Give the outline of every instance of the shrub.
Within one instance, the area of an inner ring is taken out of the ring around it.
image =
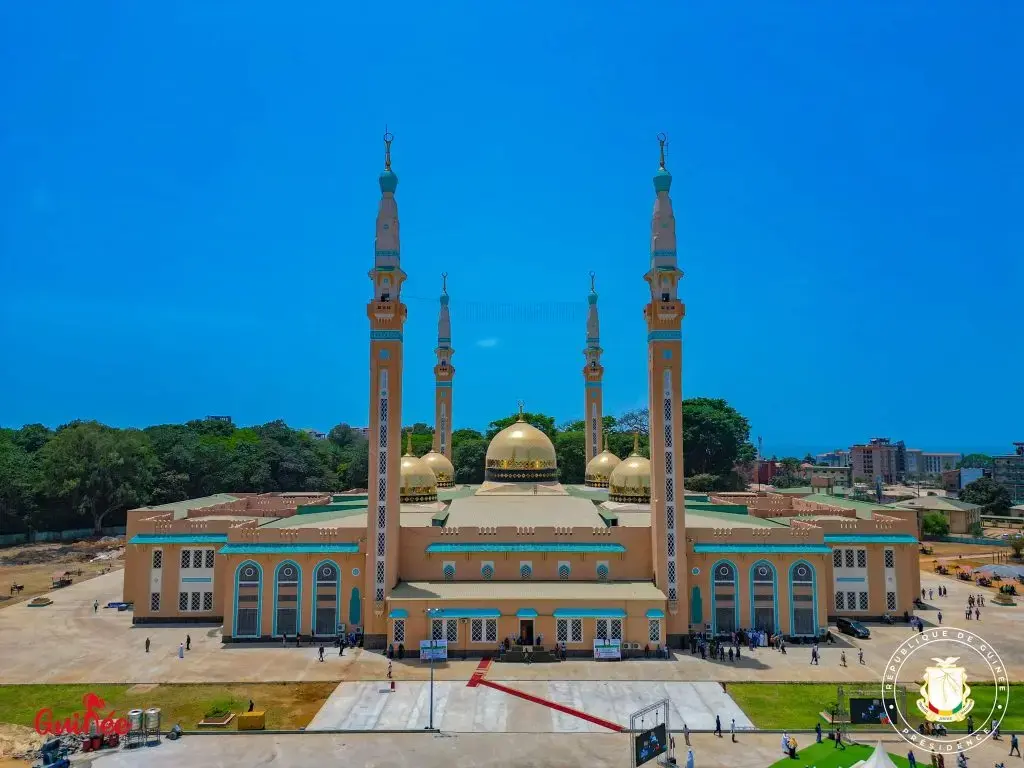
[[[212,701],[205,712],[204,717],[212,719],[219,719],[228,716],[238,706],[238,702],[234,699],[225,697]]]

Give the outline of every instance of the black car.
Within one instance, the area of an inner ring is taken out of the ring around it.
[[[839,632],[861,639],[866,639],[870,638],[870,632],[862,623],[842,617],[836,619],[836,625]]]

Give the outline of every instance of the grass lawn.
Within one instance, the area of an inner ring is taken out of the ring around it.
[[[805,748],[800,746],[798,740],[797,759],[783,758],[773,764],[770,768],[787,768],[813,766],[817,768],[847,768],[857,761],[867,759],[874,752],[875,746],[855,745],[847,745],[846,750],[836,749],[833,742],[827,741],[820,744],[812,743]],[[900,768],[909,768],[909,762],[904,755],[889,753],[892,760]],[[928,765],[927,760],[924,765]]]
[[[774,729],[797,728],[812,728],[820,719],[820,713],[831,709],[835,702],[837,684],[763,683],[729,683],[727,692],[757,727]],[[1009,732],[1024,731],[1024,684],[1011,686],[1009,698],[1009,710],[1003,720],[1002,729]],[[972,685],[970,697],[975,701],[974,714],[977,728],[987,715],[993,703],[995,688],[991,685]],[[907,701],[908,708],[916,713],[915,694],[908,692]],[[920,720],[908,714],[911,724],[916,726]],[[879,683],[877,696],[881,695]]]
[[[224,704],[228,710],[238,713],[246,712],[250,697],[258,710],[266,710],[266,725],[268,729],[298,729],[306,726],[337,686],[334,682],[306,683],[217,684],[121,685],[14,685],[0,686],[0,721],[32,727],[38,710],[44,708],[53,710],[54,718],[62,719],[83,710],[82,699],[85,694],[93,692],[106,702],[105,712],[112,709],[122,718],[130,709],[160,707],[163,729],[179,722],[186,731],[193,729],[215,702]]]

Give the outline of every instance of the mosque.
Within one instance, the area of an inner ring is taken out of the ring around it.
[[[124,600],[133,603],[135,623],[188,622],[222,624],[223,642],[267,641],[287,636],[332,638],[340,632],[358,632],[369,649],[402,643],[412,652],[423,640],[441,640],[464,654],[490,654],[504,637],[518,638],[526,645],[564,643],[569,655],[588,655],[611,642],[627,650],[681,646],[690,632],[728,633],[754,627],[798,639],[818,637],[835,617],[869,618],[912,611],[920,586],[914,513],[821,497],[772,493],[688,494],[684,491],[682,432],[683,317],[670,174],[665,164],[663,135],[656,173],[647,281],[651,296],[644,310],[647,327],[650,457],[609,453],[602,430],[603,381],[597,295],[591,278],[582,375],[588,463],[583,486],[560,484],[555,448],[547,435],[521,419],[494,436],[487,449],[484,482],[478,486],[456,485],[451,457],[455,370],[447,284],[442,284],[434,374],[435,428],[432,450],[420,458],[402,450],[403,329],[407,318],[396,193],[398,178],[391,166],[391,135],[386,135],[368,316],[370,381],[368,493],[225,494],[129,511]]]

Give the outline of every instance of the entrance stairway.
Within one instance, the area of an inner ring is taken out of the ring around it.
[[[510,649],[501,653],[498,659],[499,662],[520,663],[525,663],[528,655],[530,663],[548,663],[560,661],[553,649],[547,649],[536,646],[512,646]]]

